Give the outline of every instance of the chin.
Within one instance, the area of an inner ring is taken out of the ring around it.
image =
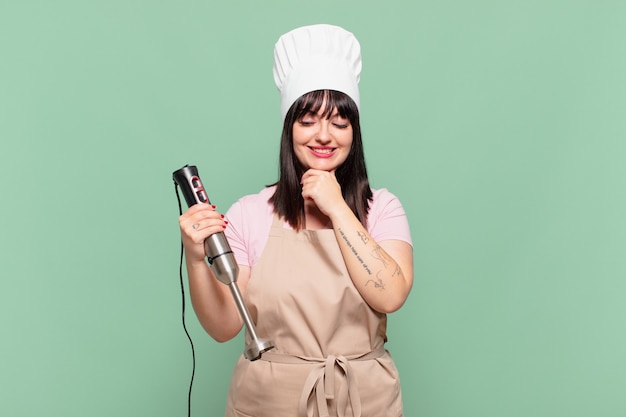
[[[312,169],[323,171],[332,172],[330,171],[334,171],[339,167],[325,165],[323,166],[316,166],[314,165],[309,168]]]

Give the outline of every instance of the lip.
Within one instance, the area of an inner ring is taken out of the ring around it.
[[[333,156],[335,152],[336,148],[330,147],[309,147],[310,150],[313,155],[319,158],[329,158]]]

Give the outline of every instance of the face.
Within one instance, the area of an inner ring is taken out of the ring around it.
[[[335,108],[328,119],[323,115],[324,105],[318,112],[306,114],[295,122],[293,126],[293,143],[295,155],[306,169],[315,169],[327,171],[334,171],[345,161],[350,151],[353,139],[353,130],[349,120],[340,116]]]

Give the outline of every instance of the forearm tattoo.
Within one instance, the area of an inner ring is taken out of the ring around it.
[[[376,280],[372,279],[368,280],[365,285],[366,286],[367,286],[371,283],[374,285],[374,289],[375,288],[383,290],[385,289],[385,286],[383,281],[380,277],[379,275],[381,271],[380,270],[377,274]]]
[[[340,229],[338,230],[342,238],[346,243],[349,248],[356,258],[360,263],[364,269],[368,274],[368,275],[372,275],[372,273],[369,267],[368,266],[358,253],[356,249],[351,243],[348,238],[343,231],[343,230]],[[363,240],[363,236],[360,235],[362,240]]]
[[[376,259],[380,260],[385,268],[389,267],[388,266],[388,262],[389,260],[387,256],[379,245],[375,245],[377,246],[373,249],[372,254]]]
[[[377,243],[371,252],[371,256],[382,263],[383,269],[379,270],[374,277],[370,268],[362,258],[354,246],[350,241],[342,229],[338,229],[339,234],[353,254],[370,277],[366,282],[364,286],[369,286],[370,284],[375,288],[381,290],[385,290],[385,284],[383,278],[386,275],[385,272],[390,267],[394,269],[391,275],[393,277],[398,276],[402,273],[399,266]],[[356,232],[362,243],[367,246],[370,240],[370,239],[364,232],[357,230]]]
[[[372,253],[372,254],[376,259],[380,260],[383,265],[385,269],[394,264],[395,263],[393,259],[377,244]],[[391,276],[396,276],[400,274],[400,270],[399,265],[396,264],[393,272]]]

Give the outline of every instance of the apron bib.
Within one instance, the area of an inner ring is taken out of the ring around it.
[[[260,337],[272,340],[276,347],[252,363],[240,356],[233,373],[227,401],[226,417],[402,417],[402,404],[398,373],[391,357],[384,347],[386,339],[386,315],[374,311],[362,298],[352,283],[332,229],[295,231],[284,227],[283,222],[275,216],[268,240],[261,257],[252,271],[245,298],[251,316]]]

